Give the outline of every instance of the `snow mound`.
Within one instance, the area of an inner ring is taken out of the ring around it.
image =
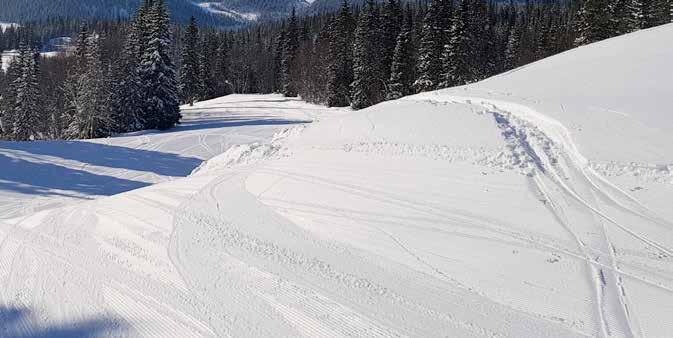
[[[673,55],[673,45],[661,43],[673,39],[672,24],[581,47],[472,85],[416,95],[341,116],[323,119],[288,144],[290,156],[266,162],[247,177],[246,188],[261,201],[316,238],[337,245],[348,245],[383,271],[396,270],[415,286],[433,281],[442,285],[413,300],[427,312],[432,307],[430,299],[470,298],[492,311],[482,319],[463,303],[436,304],[438,312],[466,332],[431,320],[420,328],[411,326],[429,318],[410,314],[397,324],[413,336],[430,336],[437,332],[453,332],[455,336],[489,335],[500,336],[664,336],[673,331],[673,323],[661,314],[673,311],[673,227],[671,166],[673,157],[673,87],[665,70]],[[380,307],[373,319],[388,311],[402,314],[404,306],[383,305],[385,296],[368,298]],[[398,291],[364,263],[358,270],[371,272],[369,280]],[[512,326],[502,327],[494,318],[506,318]],[[400,292],[402,298],[411,295],[408,290]]]

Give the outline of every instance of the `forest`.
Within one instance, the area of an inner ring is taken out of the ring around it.
[[[0,50],[17,50],[17,55],[0,75],[0,139],[27,140],[94,138],[145,129],[168,129],[180,122],[179,106],[233,93],[276,93],[330,106],[348,106],[360,109],[388,100],[416,93],[472,83],[575,47],[623,34],[671,22],[671,0],[594,0],[563,2],[502,3],[483,0],[438,0],[411,2],[388,0],[380,3],[370,0],[360,6],[343,2],[340,9],[308,16],[292,15],[285,20],[270,21],[234,30],[222,30],[192,17],[186,25],[169,23],[169,14],[163,0],[145,0],[131,19],[80,21],[66,18],[45,20],[6,28],[0,35]],[[50,38],[72,36],[74,44],[67,52],[47,57],[40,53]]]

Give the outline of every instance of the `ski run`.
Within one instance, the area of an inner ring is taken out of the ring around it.
[[[69,142],[0,143],[0,337],[146,336],[151,337],[340,337],[669,337],[673,336],[673,90],[670,84],[673,43],[673,25],[665,25],[578,48],[475,84],[407,97],[359,111],[326,108],[275,95],[233,95],[182,107],[183,124],[165,132],[139,132],[111,138]]]

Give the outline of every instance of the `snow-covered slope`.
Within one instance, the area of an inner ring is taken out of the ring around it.
[[[3,144],[0,180],[6,211],[14,216],[0,222],[0,329],[12,336],[312,336],[668,337],[673,328],[673,229],[672,124],[670,74],[664,71],[673,56],[672,48],[661,43],[673,39],[673,26],[669,25],[580,48],[478,84],[409,97],[356,112],[323,109],[274,96],[233,96],[199,104],[187,113],[186,124],[172,132],[141,134],[91,142]],[[12,200],[34,202],[37,195],[45,199],[44,210],[19,210]]]

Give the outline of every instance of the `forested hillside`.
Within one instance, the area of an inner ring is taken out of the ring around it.
[[[0,16],[0,21],[15,22],[32,22],[55,18],[92,19],[104,19],[113,20],[130,18],[143,0],[32,0],[28,1],[22,0],[3,0]],[[166,0],[172,19],[185,23],[191,16],[195,16],[201,23],[224,26],[238,26],[242,22],[232,17],[219,15],[206,11],[187,0]]]

